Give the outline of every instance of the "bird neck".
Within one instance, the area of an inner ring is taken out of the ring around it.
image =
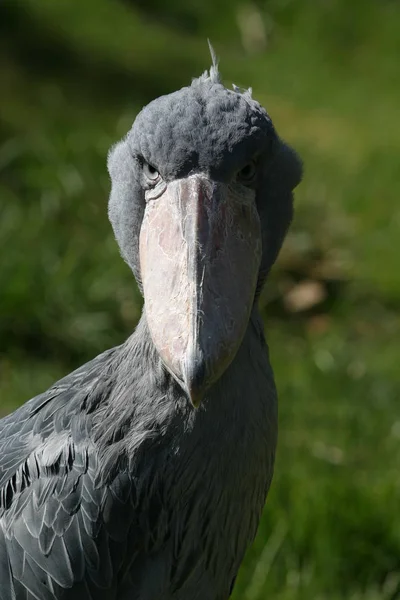
[[[198,410],[194,408],[180,385],[169,372],[164,365],[153,342],[147,322],[145,309],[135,331],[127,341],[124,350],[125,356],[120,368],[122,382],[127,381],[129,376],[134,379],[131,389],[137,389],[141,396],[146,392],[146,398],[140,397],[140,403],[163,406],[167,405],[172,411],[176,411],[192,422],[198,418],[199,413],[208,412],[218,419],[223,412],[226,418],[228,412],[232,412],[232,397],[239,397],[236,407],[237,410],[246,409],[246,402],[240,398],[246,398],[248,386],[248,378],[257,375],[262,383],[266,378],[273,383],[273,376],[269,361],[268,347],[265,340],[262,320],[259,314],[258,307],[254,304],[245,334],[233,361],[215,384],[207,392]]]
[[[144,311],[135,331],[118,350],[112,360],[110,391],[109,395],[100,402],[94,416],[95,437],[110,466],[101,477],[106,481],[122,463],[131,471],[130,457],[146,456],[162,439],[167,446],[178,450],[177,446],[187,445],[194,450],[198,446],[204,452],[204,439],[217,441],[232,453],[240,440],[248,439],[248,447],[253,443],[243,431],[256,431],[275,420],[275,387],[258,311],[254,310],[242,343],[234,360],[222,376],[211,388],[197,410],[192,406],[186,394],[164,367],[152,341]]]

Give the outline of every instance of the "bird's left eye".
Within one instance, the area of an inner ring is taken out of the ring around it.
[[[238,182],[247,185],[253,183],[256,173],[256,166],[255,161],[251,161],[244,166],[237,174],[237,178]]]
[[[144,162],[143,165],[143,170],[144,174],[148,180],[149,180],[153,183],[157,182],[160,177],[160,175],[156,168],[151,165],[148,163]]]

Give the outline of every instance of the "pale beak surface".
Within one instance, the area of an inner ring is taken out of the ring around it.
[[[140,235],[140,260],[146,316],[152,339],[164,364],[188,394],[193,405],[198,406],[207,389],[219,378],[234,358],[245,334],[254,300],[262,249],[260,223],[254,199],[254,191],[243,186],[212,181],[204,174],[195,174],[186,178],[172,181],[161,195],[147,203]]]

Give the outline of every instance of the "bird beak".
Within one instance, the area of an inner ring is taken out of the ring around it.
[[[147,203],[140,234],[140,262],[147,321],[152,339],[163,363],[187,393],[193,405],[197,407],[208,388],[222,375],[237,353],[247,328],[254,300],[262,249],[260,223],[254,199],[254,191],[235,184],[230,185],[213,181],[200,173],[170,182],[156,199],[150,199]]]

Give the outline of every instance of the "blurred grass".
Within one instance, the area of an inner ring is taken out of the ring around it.
[[[398,518],[400,430],[399,308],[400,304],[399,233],[400,80],[398,76],[400,8],[397,2],[272,0],[250,4],[217,0],[208,4],[180,0],[141,2],[97,0],[78,3],[27,0],[24,4],[4,3],[0,6],[0,65],[1,71],[0,154],[0,411],[4,413],[50,385],[54,380],[107,347],[123,341],[139,318],[141,301],[129,271],[119,256],[105,212],[109,186],[105,163],[108,147],[126,132],[140,106],[155,96],[184,85],[208,66],[207,35],[215,43],[225,81],[253,87],[255,96],[267,107],[280,134],[297,148],[305,162],[305,178],[296,195],[297,217],[261,302],[280,395],[280,436],[276,473],[258,537],[241,571],[233,598],[244,600],[354,599],[371,600],[400,598],[400,522]],[[293,292],[320,289],[321,293],[302,305]]]

